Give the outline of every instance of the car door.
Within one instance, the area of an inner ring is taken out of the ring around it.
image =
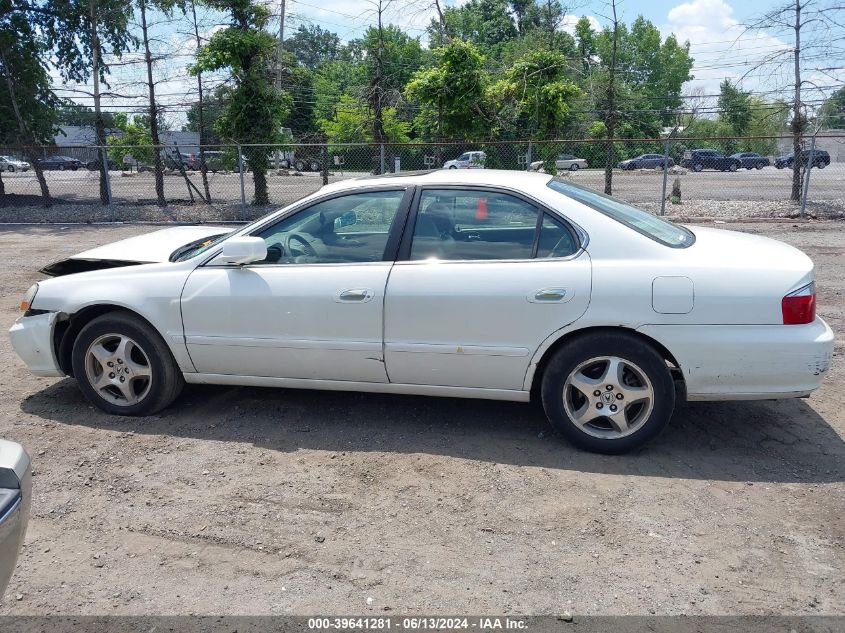
[[[585,311],[590,298],[591,268],[589,257],[583,249],[584,236],[570,223],[518,193],[489,187],[419,187],[398,256],[388,282],[385,306],[385,360],[390,383],[521,390],[530,360],[542,341],[551,333],[578,319]]]
[[[182,294],[182,310],[186,345],[196,370],[200,373],[371,382],[387,382],[383,359],[383,305],[385,288],[411,198],[405,187],[348,192],[323,198],[258,228],[250,234],[262,237],[268,245],[267,260],[243,266],[200,265],[189,277]]]

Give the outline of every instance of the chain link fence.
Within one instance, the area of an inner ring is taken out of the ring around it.
[[[484,143],[456,142],[437,144],[359,144],[225,145],[184,148],[139,146],[57,146],[0,149],[0,220],[18,222],[123,220],[236,221],[251,219],[317,191],[327,183],[374,174],[436,169],[503,169],[552,173],[659,213],[676,216],[736,219],[810,214],[841,215],[845,212],[845,135],[820,134],[803,139],[797,158],[792,153],[792,137],[708,138],[665,138],[659,139],[516,141]],[[155,171],[155,162],[161,164],[160,193]],[[44,207],[43,188],[49,193],[51,206]],[[266,186],[266,199],[261,199],[262,175]],[[41,182],[34,168],[36,163],[44,177]],[[797,178],[792,167],[799,162]]]

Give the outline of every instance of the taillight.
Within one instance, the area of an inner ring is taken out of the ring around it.
[[[782,304],[783,324],[807,324],[811,323],[815,320],[816,310],[816,296],[814,283],[811,283],[790,293],[783,297]]]

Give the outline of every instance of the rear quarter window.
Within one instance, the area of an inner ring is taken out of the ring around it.
[[[675,248],[685,248],[693,244],[696,236],[688,229],[619,200],[585,187],[582,187],[556,177],[547,182],[548,187],[566,197],[577,201],[668,247]]]

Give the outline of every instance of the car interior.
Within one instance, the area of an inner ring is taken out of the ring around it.
[[[488,260],[531,259],[534,255],[538,208],[515,197],[495,192],[441,190],[423,192],[415,224],[410,259],[415,260],[435,259],[444,260]],[[574,253],[578,248],[575,236],[564,224],[546,214],[542,222],[536,257],[562,257]]]

